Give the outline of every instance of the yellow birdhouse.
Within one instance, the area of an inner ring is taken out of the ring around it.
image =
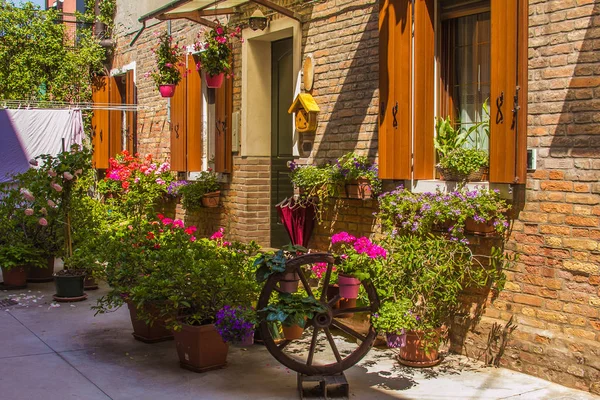
[[[302,133],[315,131],[317,126],[317,116],[320,110],[313,97],[307,93],[300,93],[296,98],[287,113],[295,112],[295,122],[297,131]]]

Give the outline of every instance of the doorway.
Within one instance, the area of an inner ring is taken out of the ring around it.
[[[293,44],[292,37],[271,42],[271,225],[271,247],[279,248],[291,242],[283,225],[280,221],[275,206],[286,198],[293,195],[293,188],[289,175],[288,162],[293,159],[293,130],[292,115],[288,113],[288,109],[292,102],[294,93],[293,80]]]

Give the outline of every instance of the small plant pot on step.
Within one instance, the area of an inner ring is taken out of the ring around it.
[[[3,280],[1,290],[21,289],[27,287],[27,268],[24,266],[18,266],[8,269],[5,267],[1,267]]]
[[[340,297],[347,299],[357,299],[360,287],[360,281],[353,277],[343,274],[339,274],[338,281],[338,285],[340,289]]]
[[[404,365],[414,367],[429,367],[437,365],[441,360],[439,357],[438,350],[440,342],[440,333],[439,329],[434,332],[427,334],[425,332],[417,331],[410,331],[406,332],[405,345],[401,347],[398,357],[398,361]]]
[[[54,278],[53,276],[54,272],[54,267],[55,261],[54,257],[48,257],[47,262],[47,266],[43,267],[35,266],[29,266],[27,274],[27,281],[37,283],[47,282],[51,282]]]
[[[134,332],[132,334],[136,340],[146,343],[155,343],[173,339],[173,332],[166,328],[164,319],[155,319],[151,325],[146,323],[146,321],[141,319],[138,315],[138,310],[135,304],[128,300],[127,303],[131,319]],[[158,313],[152,305],[146,305],[144,311],[146,312],[158,316]]]
[[[160,85],[159,87],[159,91],[162,97],[167,98],[173,97],[175,92],[176,86],[178,85],[172,84],[166,84],[164,85]]]
[[[53,297],[57,302],[69,302],[86,300],[87,296],[84,291],[84,287],[85,271],[77,270],[62,270],[54,274],[56,293]]]
[[[280,291],[287,293],[294,293],[298,290],[300,277],[296,272],[289,272],[284,274],[282,279],[279,283]]]
[[[180,331],[176,331],[174,335],[176,347],[180,362],[180,367],[196,372],[203,372],[224,367],[225,366],[229,347],[227,343],[223,341],[214,324],[195,326],[183,324]]]
[[[214,208],[219,206],[220,195],[220,191],[216,191],[216,192],[207,193],[203,195],[201,199],[202,203],[202,206],[205,207]]]
[[[286,340],[296,340],[301,338],[304,331],[304,328],[299,325],[296,324],[291,326],[282,325],[283,333],[285,337]]]

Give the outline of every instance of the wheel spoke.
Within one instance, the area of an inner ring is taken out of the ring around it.
[[[332,320],[331,326],[332,325],[339,329],[347,334],[352,336],[362,341],[363,341],[367,340],[365,336],[357,332],[351,328],[341,323],[337,320]]]
[[[298,267],[298,274],[307,293],[308,297],[314,297],[314,296],[302,269],[301,267]]]
[[[277,346],[279,350],[281,350],[282,351],[288,344],[292,342],[291,340],[285,340]]]
[[[341,314],[354,313],[369,312],[373,311],[372,310],[370,306],[365,306],[363,307],[358,307],[343,309],[336,309],[332,310],[333,316],[335,317]]]
[[[308,366],[312,365],[313,358],[317,341],[318,332],[319,328],[315,327],[313,327],[313,336],[312,338],[308,356],[307,360],[307,364]]]
[[[338,362],[342,362],[342,359],[340,355],[332,335],[329,329],[330,328],[324,328],[325,333],[329,342],[333,352],[337,361]]]
[[[342,298],[341,297],[339,294],[336,294],[332,299],[327,302],[327,304],[330,308],[331,307]]]
[[[328,290],[332,270],[333,266],[332,264],[328,263],[326,274],[324,282],[320,300],[322,302],[326,301],[327,290]]]

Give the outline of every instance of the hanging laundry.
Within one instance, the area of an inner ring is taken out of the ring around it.
[[[62,151],[69,149],[74,144],[83,144],[83,124],[81,110],[75,109],[70,110],[12,109],[0,110],[0,182],[10,181],[10,175],[26,171],[30,166],[29,161],[43,154],[49,154],[55,156]]]

